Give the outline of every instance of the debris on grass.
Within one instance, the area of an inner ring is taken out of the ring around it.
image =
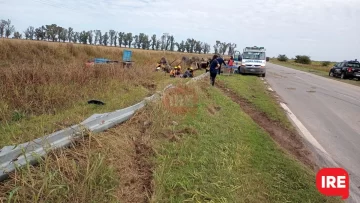
[[[103,105],[105,105],[105,103],[99,100],[90,100],[89,99],[88,104],[90,104]]]

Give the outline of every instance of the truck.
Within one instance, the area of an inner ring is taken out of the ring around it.
[[[347,79],[347,78],[351,79],[355,78],[360,79],[360,62],[355,59],[356,60],[351,60],[349,61],[345,60],[342,62],[337,63],[330,69],[329,74],[330,77],[339,77],[342,79]]]
[[[265,78],[266,72],[266,61],[268,61],[266,55],[266,49],[263,47],[252,46],[254,47],[245,47],[242,54],[238,51],[237,50],[234,54],[234,65],[238,66],[238,73],[243,74],[255,74],[260,75]]]

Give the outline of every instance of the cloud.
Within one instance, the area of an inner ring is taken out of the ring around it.
[[[360,15],[360,1],[356,0],[265,0],[255,0],[251,1],[239,0],[225,0],[219,1],[209,0],[85,0],[72,1],[68,0],[18,0],[4,1],[0,0],[0,8],[1,18],[10,18],[18,30],[25,30],[29,25],[38,26],[45,24],[55,23],[65,27],[74,27],[77,31],[99,29],[104,32],[112,29],[120,31],[137,33],[141,32],[160,35],[165,32],[173,34],[178,41],[190,37],[213,44],[217,40],[236,43],[238,48],[255,45],[266,47],[270,56],[275,56],[282,52],[291,56],[298,54],[304,54],[311,55],[313,59],[324,60],[340,60],[358,58],[360,43],[359,39],[360,33],[359,23]]]

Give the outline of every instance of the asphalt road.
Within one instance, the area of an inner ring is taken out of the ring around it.
[[[273,64],[267,63],[267,71],[266,80],[272,88],[281,98],[284,102],[328,153],[336,163],[347,170],[350,175],[350,182],[353,183],[351,194],[358,196],[360,192],[360,87],[355,86],[322,77],[301,71],[296,70]],[[324,161],[319,158],[320,165],[323,167],[331,167],[331,163]]]

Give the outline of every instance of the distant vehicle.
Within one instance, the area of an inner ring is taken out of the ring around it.
[[[248,74],[246,73],[253,74],[257,74],[263,76],[261,77],[265,77],[266,73],[266,51],[263,47],[258,47],[254,46],[254,47],[245,47],[241,56],[241,64],[239,68],[239,73],[244,74]]]
[[[360,65],[359,61],[355,60],[356,61],[345,61],[337,63],[330,69],[329,74],[330,77],[341,77],[339,78],[344,79],[351,78],[349,79],[356,78],[360,79]]]

